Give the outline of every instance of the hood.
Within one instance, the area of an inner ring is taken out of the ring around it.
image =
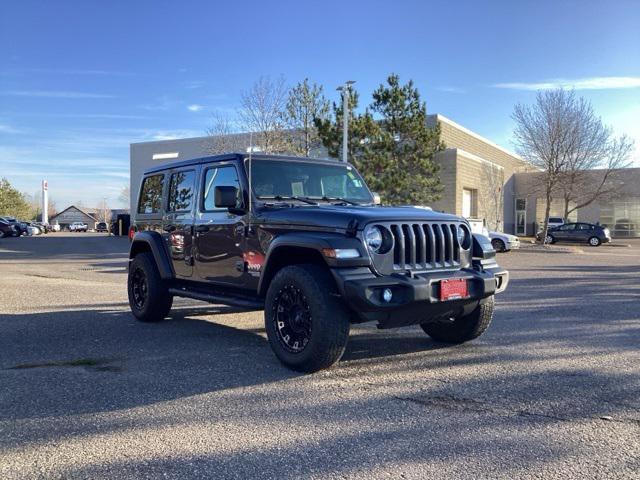
[[[308,205],[285,208],[262,208],[257,214],[257,222],[275,225],[294,225],[314,227],[325,227],[331,229],[346,229],[353,220],[357,222],[360,231],[365,225],[373,222],[438,221],[451,222],[464,220],[454,215],[437,212],[422,207],[389,207],[367,206],[339,206],[327,204],[321,204],[317,206]]]

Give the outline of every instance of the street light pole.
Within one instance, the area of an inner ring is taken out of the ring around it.
[[[348,132],[349,110],[349,95],[351,87],[356,81],[349,81],[345,82],[343,86],[338,87],[337,90],[342,92],[343,100],[343,131],[342,154],[342,161],[346,163],[348,160]]]

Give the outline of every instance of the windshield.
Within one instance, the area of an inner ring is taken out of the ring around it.
[[[251,177],[252,188],[256,197],[260,199],[285,199],[295,197],[319,200],[342,200],[355,203],[372,203],[373,199],[363,179],[353,167],[336,162],[336,165],[278,160],[253,159]]]

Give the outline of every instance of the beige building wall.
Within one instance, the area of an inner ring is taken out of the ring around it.
[[[441,169],[441,180],[446,189],[442,199],[431,206],[435,209],[462,215],[463,211],[463,189],[475,190],[475,216],[486,219],[490,227],[510,232],[514,232],[514,208],[515,198],[514,175],[517,172],[532,170],[532,166],[517,155],[501,147],[439,114],[428,116],[428,124],[431,126],[440,125],[441,138],[447,149],[434,157]]]

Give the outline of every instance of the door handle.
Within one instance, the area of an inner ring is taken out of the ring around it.
[[[170,233],[176,230],[176,226],[174,225],[166,225],[163,230],[169,233]]]
[[[207,225],[197,225],[195,229],[196,233],[205,233],[209,231],[209,226]]]

